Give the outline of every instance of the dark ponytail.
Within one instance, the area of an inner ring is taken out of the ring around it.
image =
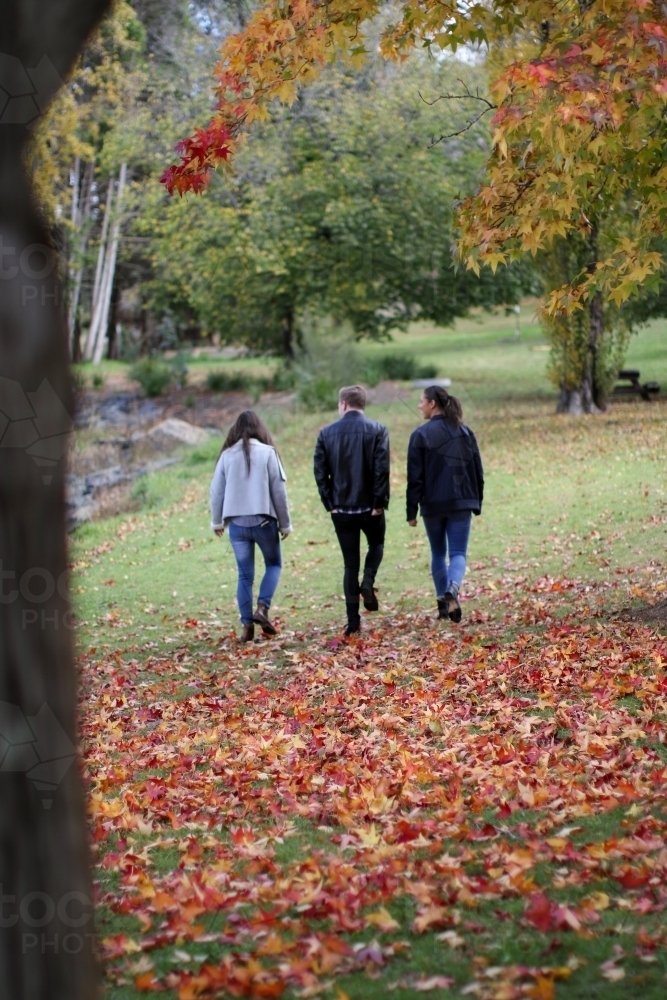
[[[441,411],[444,417],[458,428],[463,422],[463,414],[460,401],[455,397],[449,394],[444,387],[436,385],[427,386],[423,391],[424,397],[429,401],[435,403]]]

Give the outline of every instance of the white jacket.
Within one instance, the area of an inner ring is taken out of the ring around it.
[[[213,529],[223,528],[234,516],[263,515],[276,518],[281,532],[288,533],[292,530],[286,487],[286,476],[275,449],[253,438],[250,443],[250,471],[247,466],[242,441],[221,453],[215,469],[210,490],[211,525]]]

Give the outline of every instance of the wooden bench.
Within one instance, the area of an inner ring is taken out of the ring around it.
[[[650,401],[652,395],[659,393],[660,387],[658,383],[652,382],[640,383],[640,372],[637,370],[621,370],[618,374],[618,379],[624,381],[631,383],[629,384],[616,385],[613,390],[614,395],[639,394],[645,401]]]

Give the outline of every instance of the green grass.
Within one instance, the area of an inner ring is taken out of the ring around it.
[[[602,416],[575,418],[554,415],[555,393],[545,374],[547,356],[539,328],[523,319],[520,341],[510,342],[515,317],[486,316],[443,331],[418,323],[391,344],[362,344],[362,355],[410,350],[448,376],[480,443],[487,478],[483,517],[474,520],[465,590],[465,613],[475,608],[497,611],[497,594],[547,575],[620,584],[609,592],[609,608],[657,598],[652,580],[663,577],[667,509],[665,401],[621,400]],[[140,511],[84,526],[73,536],[74,588],[80,648],[119,649],[123,656],[141,659],[184,646],[183,625],[190,619],[208,622],[212,639],[239,628],[234,601],[236,570],[228,539],[211,534],[207,507],[209,483],[221,440],[216,439],[184,456],[182,462],[147,479]],[[657,961],[648,965],[632,955],[638,923],[655,930],[661,917],[638,918],[615,909],[604,912],[594,937],[585,938],[568,931],[545,934],[517,921],[524,904],[519,899],[486,904],[457,914],[466,944],[456,951],[430,934],[409,933],[415,900],[401,898],[388,906],[403,931],[389,936],[366,931],[351,935],[350,941],[405,940],[410,944],[372,978],[362,972],[340,978],[336,984],[353,1000],[384,999],[389,986],[398,1000],[414,997],[410,976],[448,975],[456,981],[452,989],[428,993],[437,1000],[456,995],[469,979],[471,958],[494,965],[564,965],[574,953],[583,963],[571,979],[556,983],[557,1000],[613,1000],[630,997],[663,1000],[667,970],[665,950],[655,952]],[[284,570],[274,609],[285,631],[299,636],[315,626],[337,634],[344,621],[341,559],[329,519],[319,501],[312,476],[312,453],[318,429],[337,414],[306,415],[260,404],[256,407],[274,432],[287,474],[295,533],[283,545]],[[409,395],[369,407],[369,415],[388,424],[392,446],[392,490],[385,559],[378,578],[382,614],[433,606],[428,549],[421,523],[415,531],[404,522],[405,453],[410,432],[419,424],[418,391],[406,388]],[[667,388],[667,323],[654,323],[633,339],[626,364]],[[276,860],[287,867],[314,850],[332,850],[329,834],[297,819],[296,833],[277,848]],[[627,813],[620,809],[577,821],[576,846],[622,835]],[[138,932],[137,919],[100,910],[101,936]],[[546,821],[540,810],[521,810],[504,821],[521,845],[524,829]],[[619,944],[625,951],[626,979],[614,983],[600,978],[599,965],[612,957]],[[179,864],[179,851],[169,847],[154,851],[156,873],[168,872]],[[259,648],[257,661],[248,661],[248,680],[272,684]],[[108,1000],[139,1000],[131,981],[107,989]],[[172,947],[151,954],[159,974],[174,967]],[[184,951],[221,958],[225,948],[204,949],[189,942]],[[642,712],[641,700],[626,695],[618,704],[632,712]],[[104,870],[101,881],[106,889],[116,885],[116,873]],[[536,870],[536,881],[547,883],[554,873],[547,867]],[[132,835],[138,850],[155,836]],[[246,368],[247,360],[211,364]],[[186,697],[187,678],[173,696]],[[535,598],[547,605],[552,595],[536,593]],[[188,643],[188,654],[197,653],[197,642]],[[271,664],[280,670],[282,650]]]
[[[664,552],[667,498],[664,469],[667,456],[663,427],[664,401],[620,400],[603,416],[578,418],[554,416],[554,392],[544,374],[546,354],[531,349],[541,344],[537,328],[524,328],[520,344],[499,342],[512,331],[512,318],[487,318],[479,324],[468,320],[449,332],[417,324],[408,335],[396,336],[396,349],[412,348],[452,377],[452,389],[463,401],[466,420],[477,433],[485,466],[486,492],[483,517],[473,520],[467,593],[504,573],[537,576],[548,574],[599,578],[638,569],[632,580],[640,588],[650,581],[650,563]],[[235,627],[235,565],[227,537],[218,540],[209,530],[206,496],[220,440],[213,439],[174,467],[150,477],[141,488],[147,505],[137,513],[83,526],[74,537],[75,593],[83,643],[115,640],[114,618],[131,623],[127,637],[145,640],[152,630],[159,647],[168,647],[169,624],[191,617],[211,616],[223,631]],[[260,404],[256,407],[274,431],[286,470],[295,532],[283,546],[284,569],[275,610],[290,628],[304,628],[313,623],[339,625],[343,616],[340,557],[329,520],[318,499],[311,471],[312,450],[319,428],[337,414],[296,415]],[[385,559],[377,580],[383,607],[388,611],[432,604],[428,550],[423,530],[407,527],[404,510],[405,462],[408,437],[419,421],[417,389],[406,398],[368,407],[369,414],[389,425],[392,447],[392,488]],[[634,338],[628,362],[667,385],[667,350],[660,356],[666,324],[654,324]],[[365,352],[386,351],[386,346],[366,345]]]

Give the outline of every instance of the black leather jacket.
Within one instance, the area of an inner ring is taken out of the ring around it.
[[[444,515],[457,511],[471,510],[474,514],[480,514],[483,500],[484,482],[482,463],[476,439],[472,431],[464,425],[457,427],[443,416],[436,416],[426,422],[411,434],[408,450],[407,477],[407,520],[417,518],[418,504],[421,508],[422,517]]]
[[[350,410],[339,420],[323,428],[318,436],[314,459],[314,474],[322,502],[327,512],[339,508],[361,508],[384,509],[389,505],[389,475],[390,463],[388,430],[383,425],[366,417],[362,411]]]

